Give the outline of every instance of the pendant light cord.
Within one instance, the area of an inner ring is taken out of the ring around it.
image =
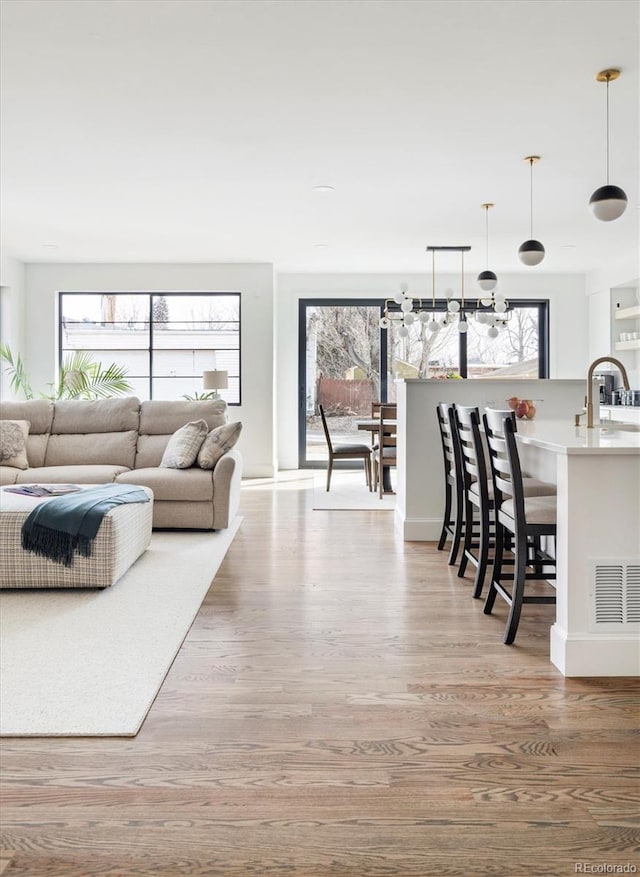
[[[489,207],[487,206],[485,207],[486,213],[486,236],[485,234],[486,244],[485,252],[486,260],[486,267],[488,270],[489,264],[489,252],[488,248],[489,242],[489,222],[488,218],[489,212]]]
[[[464,294],[464,250],[461,250],[461,316],[464,317],[464,307],[465,303]]]
[[[609,133],[609,89],[610,77],[607,75],[606,86],[606,181],[609,186],[609,144],[610,140]]]
[[[434,313],[431,318],[435,320],[435,250],[432,250],[432,304]]]
[[[530,158],[530,239],[533,239],[533,162],[534,164],[533,158]]]

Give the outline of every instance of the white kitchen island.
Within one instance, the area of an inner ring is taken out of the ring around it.
[[[573,426],[574,415],[582,410],[586,388],[585,381],[568,379],[529,381],[501,380],[409,380],[397,382],[398,418],[398,454],[395,527],[404,540],[438,541],[444,503],[444,474],[436,411],[437,402],[455,402],[465,405],[504,407],[509,396],[541,400],[535,421],[518,421],[519,445],[526,468],[558,485],[557,592],[556,620],[551,631],[551,661],[567,676],[619,676],[640,674],[640,431],[627,431],[612,423],[614,431]]]
[[[557,542],[556,619],[551,629],[550,657],[553,663],[566,676],[624,676],[640,674],[640,432],[614,423],[592,429],[572,426],[565,422],[539,420],[519,422],[517,439],[524,468],[557,481]]]

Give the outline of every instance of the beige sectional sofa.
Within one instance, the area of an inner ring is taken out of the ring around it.
[[[0,484],[41,483],[104,483],[113,482],[142,485],[151,489],[154,495],[153,528],[225,529],[238,511],[242,461],[240,451],[233,448],[223,455],[211,470],[194,467],[183,469],[159,468],[163,453],[173,433],[188,422],[204,419],[210,430],[227,423],[227,405],[223,400],[183,401],[140,401],[136,396],[92,401],[76,400],[52,402],[45,400],[0,403],[0,420],[28,421],[27,456],[28,468],[19,468],[9,465],[0,465]]]

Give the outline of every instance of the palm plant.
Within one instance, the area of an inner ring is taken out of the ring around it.
[[[128,369],[115,363],[103,367],[102,363],[94,361],[90,352],[78,350],[66,356],[61,365],[58,382],[49,384],[50,392],[40,392],[38,397],[53,400],[80,398],[87,399],[107,398],[112,396],[123,395],[131,391],[132,387],[126,377]],[[10,386],[16,392],[22,392],[26,399],[34,399],[34,394],[20,354],[14,357],[8,345],[0,343],[0,359],[9,364],[4,369],[10,376]]]

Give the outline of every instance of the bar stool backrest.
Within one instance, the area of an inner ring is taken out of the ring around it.
[[[449,403],[437,403],[437,415],[440,432],[446,478],[456,481],[461,486],[464,480],[461,462],[461,456],[459,448],[453,406]]]
[[[487,485],[487,471],[479,426],[479,409],[475,406],[467,406],[455,405],[454,408],[464,475],[466,489],[475,481],[479,482],[480,490]]]
[[[490,465],[494,488],[494,498],[497,509],[506,498],[510,498],[514,495],[511,477],[511,469],[507,455],[507,449],[505,435],[505,422],[509,420],[515,432],[515,416],[513,411],[486,408],[483,417],[483,422],[489,457]]]

